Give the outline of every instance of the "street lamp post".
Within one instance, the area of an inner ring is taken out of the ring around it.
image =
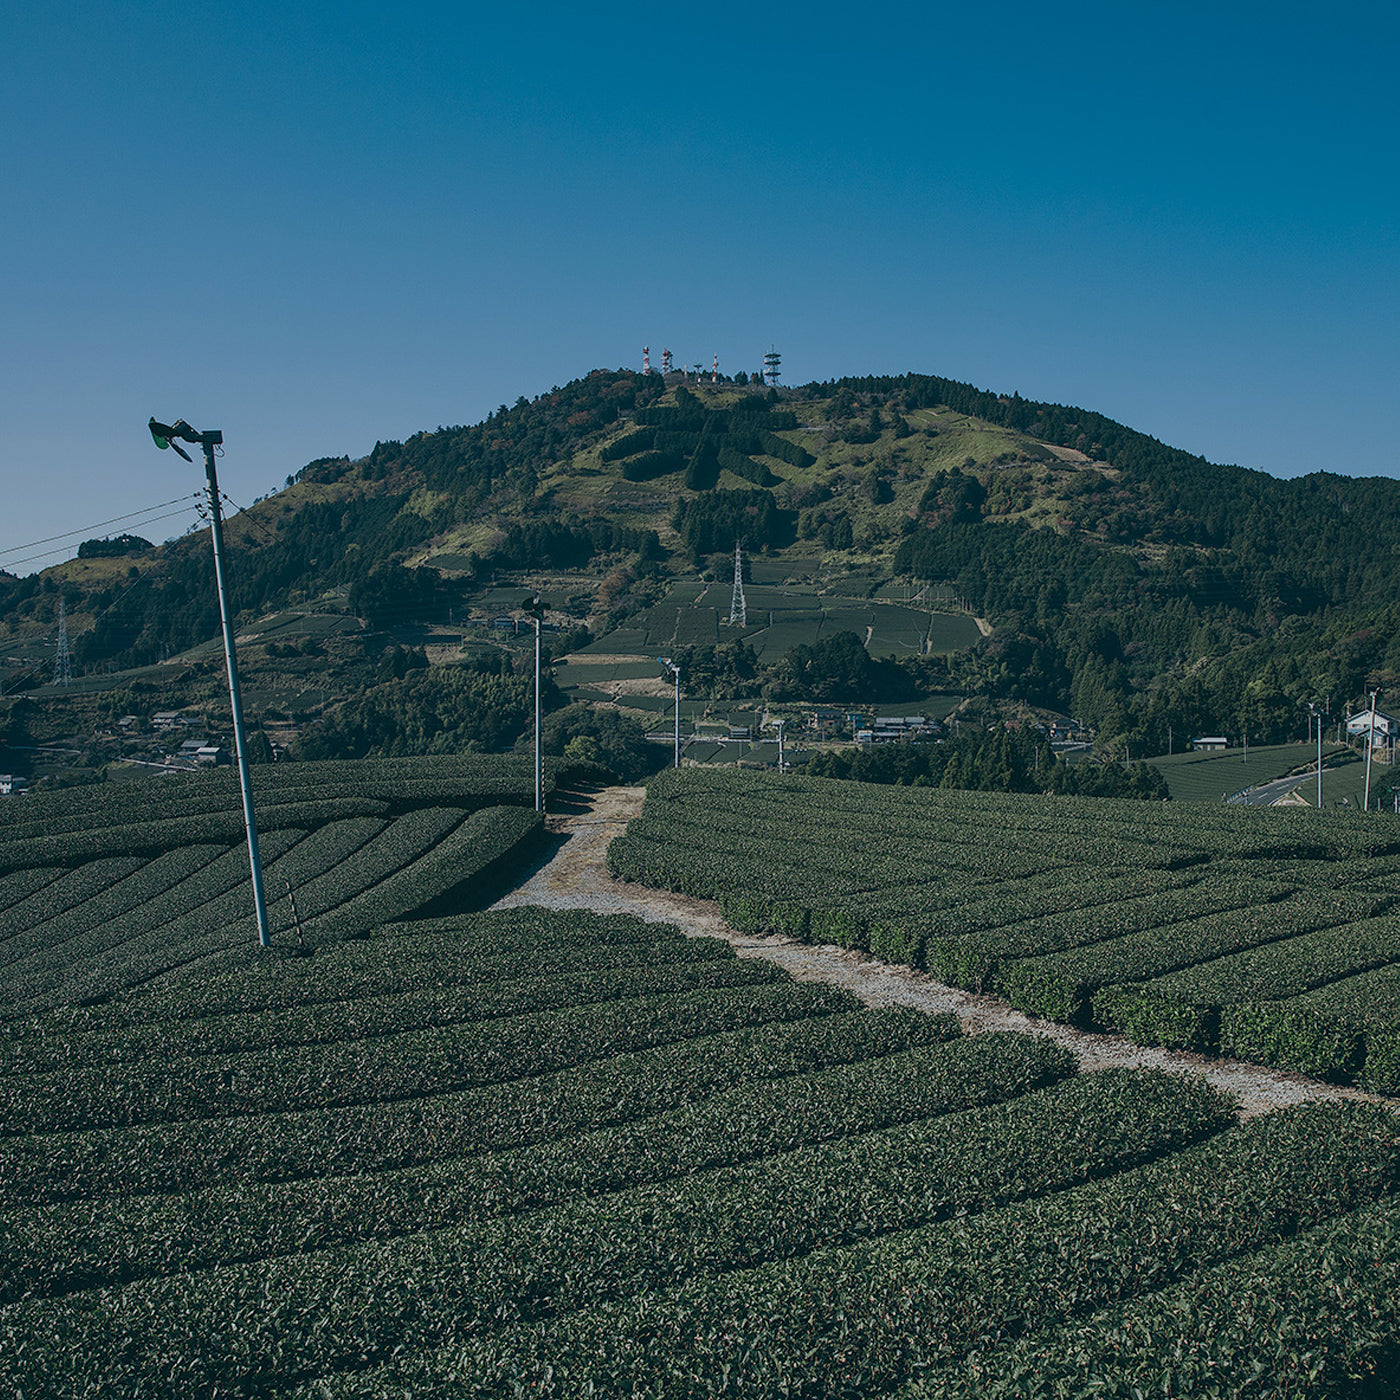
[[[182,419],[171,425],[159,423],[152,417],[148,426],[156,445],[161,449],[172,448],[187,461],[194,460],[179,445],[178,440],[200,445],[204,454],[216,580],[230,694],[236,758],[244,816],[256,918],[260,947],[270,947],[270,934],[250,779],[230,608],[227,589],[220,500],[216,476],[214,448],[223,444],[220,430],[197,432]]]
[[[658,663],[669,670],[674,674],[675,691],[674,752],[674,766],[678,769],[681,765],[680,726],[680,684],[681,674],[679,666],[669,657],[659,657]]]

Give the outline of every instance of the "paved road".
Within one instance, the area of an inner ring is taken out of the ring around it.
[[[1311,783],[1311,790],[1305,788],[1304,795],[1315,803],[1317,774],[1313,773],[1290,776],[1243,790],[1229,797],[1228,802],[1238,805],[1273,805],[1299,788]]]

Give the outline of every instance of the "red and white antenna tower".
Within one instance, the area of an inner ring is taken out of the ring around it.
[[[649,375],[652,371],[649,356],[649,346],[644,346],[643,351],[643,375]]]
[[[662,370],[663,376],[668,375],[672,372],[672,355],[669,348],[663,348],[662,357]]]
[[[712,384],[717,384],[718,380],[718,357],[717,354],[713,357],[711,381]]]

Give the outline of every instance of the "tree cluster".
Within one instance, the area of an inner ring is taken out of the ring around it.
[[[1128,767],[1115,763],[1084,762],[1070,765],[1057,757],[1039,733],[1025,728],[1011,729],[999,728],[937,743],[900,743],[818,752],[808,761],[807,774],[879,783],[1004,792],[1047,793],[1164,800],[1170,795],[1159,768],[1140,762]]]

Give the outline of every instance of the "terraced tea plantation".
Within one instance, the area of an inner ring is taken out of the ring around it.
[[[401,923],[294,958],[257,960],[213,974],[198,965],[102,1002],[7,1022],[0,1046],[0,1391],[25,1396],[873,1395],[974,1393],[1015,1379],[1068,1329],[1100,1346],[1107,1376],[1126,1374],[1109,1353],[1125,1311],[1142,1336],[1197,1307],[1191,1338],[1205,1366],[1254,1342],[1216,1296],[1243,1276],[1306,1341],[1268,1359],[1270,1375],[1332,1394],[1386,1362],[1400,1249],[1400,1124],[1369,1106],[1314,1106],[1237,1125],[1231,1105],[1199,1081],[1139,1071],[1078,1075],[1064,1050],[1029,1036],[961,1037],[952,1018],[859,1009],[849,995],[734,956],[728,945],[633,919],[523,909]],[[1320,1288],[1319,1273],[1357,1286]]]
[[[223,778],[159,791],[160,816],[89,793],[5,807],[5,998],[0,1014],[0,1394],[28,1397],[637,1397],[1094,1395],[1370,1395],[1395,1366],[1400,1285],[1400,1119],[1367,1103],[1313,1104],[1240,1123],[1233,1104],[1199,1080],[1145,1071],[1079,1073],[1066,1050],[1034,1036],[961,1033],[954,1017],[862,1009],[851,996],[663,924],[575,911],[460,912],[527,859],[538,826],[517,766],[465,759],[300,767],[261,775],[270,871],[295,872],[303,942],[279,908],[272,952],[258,952],[237,871],[236,789]],[[904,846],[887,831],[881,850],[850,851],[849,879],[900,860]],[[1167,890],[1192,867],[1171,859],[1120,878]],[[1021,851],[1018,880],[1049,895],[1057,865]],[[641,829],[689,790],[661,782]],[[729,800],[752,796],[744,774]]]
[[[911,964],[954,986],[1000,995],[1026,1013],[1126,1034],[1140,1043],[1233,1055],[1400,1096],[1400,821],[1376,816],[891,788],[761,774],[681,770],[652,780],[643,814],[609,849],[609,867],[621,877],[717,900],[735,927],[860,948],[889,961]]]
[[[105,784],[0,803],[0,1019],[103,997],[190,966],[213,970],[230,957],[239,958],[257,941],[242,810],[235,775],[227,771],[129,785]],[[275,945],[308,946],[411,915],[467,906],[540,841],[543,823],[534,811],[534,769],[525,761],[466,757],[284,765],[254,770],[254,790],[272,937]]]

